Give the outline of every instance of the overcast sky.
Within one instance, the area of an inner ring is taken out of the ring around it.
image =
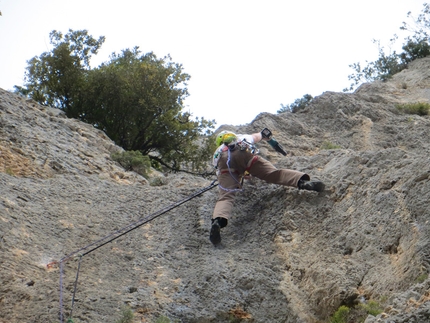
[[[120,1],[96,0],[0,0],[0,88],[11,91],[14,85],[22,85],[27,60],[51,49],[49,42],[49,31],[56,30],[66,33],[70,29],[76,30],[87,29],[94,38],[104,35],[106,39],[99,54],[91,60],[92,67],[97,67],[100,63],[108,60],[111,53],[138,46],[144,54],[151,51],[161,58],[169,53],[174,62],[182,64],[185,72],[192,76],[188,86],[190,95],[185,102],[185,109],[195,116],[216,120],[218,126],[225,124],[239,125],[249,123],[261,112],[277,113],[282,104],[289,104],[306,94],[317,96],[326,91],[340,92],[349,85],[348,75],[354,72],[348,66],[352,63],[378,59],[378,49],[371,39],[379,39],[387,48],[390,39],[395,33],[400,34],[399,28],[402,22],[407,20],[407,12],[411,11],[416,16],[422,11],[424,0],[310,0],[306,1],[280,0],[255,1],[251,0],[219,0],[215,1],[195,0],[124,0]]]

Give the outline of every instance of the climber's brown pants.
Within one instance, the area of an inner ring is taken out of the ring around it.
[[[222,217],[228,219],[230,218],[236,192],[235,189],[240,189],[240,184],[241,176],[247,171],[253,176],[270,183],[293,187],[297,187],[298,181],[302,178],[309,180],[309,176],[307,174],[297,171],[286,169],[278,169],[271,163],[260,156],[255,156],[248,152],[237,149],[230,152],[230,158],[227,150],[223,152],[218,163],[218,168],[221,172],[218,176],[219,188],[219,196],[215,206],[212,218]],[[227,166],[228,158],[229,161]]]

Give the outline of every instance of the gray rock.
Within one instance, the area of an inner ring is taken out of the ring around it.
[[[65,318],[70,311],[79,258],[80,269],[73,311],[74,322],[116,322],[124,305],[129,305],[139,321],[153,322],[161,314],[179,322],[324,322],[341,306],[376,300],[384,307],[384,312],[375,317],[369,315],[365,322],[428,322],[430,317],[430,237],[429,214],[430,183],[429,148],[430,121],[428,116],[402,115],[396,109],[395,104],[430,100],[430,58],[414,62],[390,81],[364,84],[354,93],[326,92],[314,99],[309,107],[296,113],[260,114],[248,125],[220,127],[241,133],[258,131],[267,126],[289,153],[287,157],[279,156],[266,142],[259,145],[261,155],[279,166],[303,171],[326,182],[326,190],[320,194],[265,183],[256,179],[246,182],[244,192],[238,195],[231,221],[222,231],[222,245],[214,248],[209,241],[210,220],[218,189],[210,190],[80,258],[81,248],[97,245],[97,241],[162,210],[210,185],[211,181],[185,174],[168,174],[163,186],[152,186],[140,175],[125,171],[111,159],[110,153],[121,150],[106,135],[87,124],[65,117],[61,111],[42,106],[0,89],[0,322],[54,322],[59,320],[60,300],[60,268],[47,268],[47,264],[74,253],[64,264],[62,300]],[[328,143],[335,145],[336,149],[323,149]]]

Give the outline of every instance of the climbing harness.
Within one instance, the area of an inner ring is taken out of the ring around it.
[[[229,149],[227,151],[228,156],[227,161],[227,165],[228,171],[230,175],[238,184],[240,188],[233,189],[229,189],[224,187],[219,184],[219,186],[222,190],[230,192],[242,192],[243,190],[241,181],[240,183],[233,174],[230,167],[229,162],[230,164],[231,150],[229,146]]]
[[[255,155],[259,153],[259,149],[257,149],[255,145],[249,142],[245,139],[242,140],[237,142],[231,143],[233,144],[228,145],[229,150],[234,150],[236,147],[240,149],[238,150],[244,151],[248,151]]]
[[[242,192],[243,190],[242,186],[244,177],[244,175],[238,174],[241,179],[240,183],[236,176],[234,176],[230,165],[231,156],[231,152],[237,149],[241,151],[247,151],[254,155],[259,154],[259,149],[257,149],[255,145],[246,140],[247,139],[238,140],[238,136],[232,133],[226,131],[222,131],[218,136],[216,140],[217,145],[222,144],[215,152],[213,159],[213,165],[217,170],[217,175],[221,174],[221,170],[218,170],[218,163],[222,153],[227,151],[227,168],[230,175],[235,181],[239,186],[239,188],[230,189],[224,187],[219,184],[220,189],[229,192]],[[261,133],[263,138],[268,139],[267,142],[278,152],[285,156],[287,155],[287,153],[280,143],[278,143],[273,136],[272,133],[268,128],[264,128]],[[255,160],[250,162],[252,166],[252,164]]]
[[[122,236],[153,220],[163,214],[177,207],[194,198],[199,196],[205,192],[219,185],[216,184],[217,178],[210,185],[175,203],[147,216],[116,231],[96,241],[73,252],[65,256],[58,261],[54,261],[47,264],[47,268],[52,268],[59,265],[60,271],[59,285],[60,295],[59,305],[60,307],[60,323],[64,323],[63,300],[63,291],[64,269],[64,263],[69,260],[77,256],[79,257],[79,261],[75,280],[70,313],[69,317],[71,318],[73,310],[78,280],[82,257],[117,239]]]
[[[219,186],[222,190],[229,192],[242,192],[244,188],[242,188],[244,176],[238,176],[242,178],[240,182],[233,174],[230,165],[231,155],[231,151],[238,149],[242,151],[249,151],[251,154],[256,155],[260,152],[256,147],[256,146],[249,142],[245,139],[231,143],[227,146],[219,148],[221,149],[218,156],[217,154],[216,156],[218,159],[215,160],[217,164],[219,159],[221,152],[227,150],[227,163],[226,161],[228,171],[231,177],[236,181],[240,188],[231,189],[223,187],[220,183]]]

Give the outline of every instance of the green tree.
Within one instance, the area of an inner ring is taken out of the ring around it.
[[[96,40],[85,30],[76,31],[70,30],[68,34],[64,35],[60,32],[54,30],[50,34],[50,43],[54,46],[52,50],[44,53],[29,60],[25,74],[24,81],[25,79],[24,87],[15,86],[16,91],[32,98],[41,104],[58,108],[63,109],[67,115],[71,115],[74,107],[74,103],[80,99],[83,93],[85,86],[85,80],[90,69],[89,62],[92,54],[96,54],[103,43],[105,39],[103,36]]]
[[[352,90],[359,85],[364,82],[371,82],[376,80],[380,80],[385,81],[395,74],[401,71],[407,67],[407,62],[402,58],[405,56],[396,53],[395,51],[387,55],[384,47],[380,46],[380,41],[376,40],[372,40],[376,44],[378,44],[379,57],[376,61],[370,62],[366,61],[367,64],[363,69],[360,63],[354,63],[348,66],[354,69],[356,73],[348,76],[348,80],[353,81],[349,89],[345,89],[345,91]],[[396,38],[392,39],[392,43],[395,43]]]
[[[411,12],[408,12],[407,17],[411,19],[415,19],[413,26],[404,22],[400,28],[402,30],[410,32],[414,34],[405,38],[405,42],[402,48],[404,51],[401,55],[403,61],[407,63],[419,58],[425,57],[430,55],[429,35],[428,31],[430,28],[430,4],[424,2],[422,11],[417,18],[413,17]]]
[[[281,104],[281,109],[278,110],[277,113],[290,112],[294,113],[304,108],[310,104],[313,99],[312,95],[308,94],[304,94],[302,98],[296,99],[293,103],[285,105]]]
[[[348,65],[356,72],[347,77],[352,82],[349,88],[344,89],[344,91],[350,91],[354,89],[364,82],[371,82],[377,80],[385,81],[397,73],[408,67],[407,64],[416,59],[425,57],[430,55],[429,35],[427,31],[430,27],[430,4],[424,3],[422,13],[416,19],[412,26],[404,22],[400,28],[402,30],[411,32],[413,34],[405,38],[402,47],[403,52],[399,53],[394,51],[387,54],[384,47],[380,45],[380,40],[373,40],[374,43],[378,45],[378,50],[379,56],[377,60],[370,62],[366,60],[366,66],[362,67],[359,62]],[[394,34],[394,37],[390,40],[392,46],[398,40],[398,36]],[[408,18],[413,18],[410,11],[407,15]]]
[[[152,53],[143,54],[137,48],[123,50],[121,54],[112,54],[110,61],[93,70],[89,77],[88,91],[86,96],[76,113],[84,120],[95,125],[106,133],[109,137],[126,150],[137,150],[148,156],[154,161],[163,165],[173,171],[202,168],[204,160],[209,156],[202,147],[206,146],[208,138],[203,137],[203,142],[199,142],[203,134],[210,135],[214,125],[214,121],[208,121],[202,118],[193,120],[190,112],[183,112],[183,102],[188,95],[188,91],[186,86],[190,76],[182,71],[182,65],[172,62],[170,56],[159,59]]]
[[[68,116],[87,122],[104,131],[109,137],[126,150],[137,151],[150,157],[153,163],[160,164],[172,171],[201,171],[209,158],[210,137],[215,121],[209,121],[202,118],[193,120],[191,113],[183,111],[183,102],[188,95],[187,82],[191,76],[183,72],[182,65],[173,62],[170,56],[159,59],[152,53],[142,54],[137,47],[124,50],[119,54],[113,53],[109,61],[102,64],[97,68],[91,69],[89,63],[92,54],[96,54],[104,40],[104,36],[96,40],[85,31],[71,31],[63,37],[61,33],[54,31],[50,34],[53,50],[32,59],[28,62],[25,87],[17,88],[19,92],[29,96],[41,104],[53,106],[64,110]]]

